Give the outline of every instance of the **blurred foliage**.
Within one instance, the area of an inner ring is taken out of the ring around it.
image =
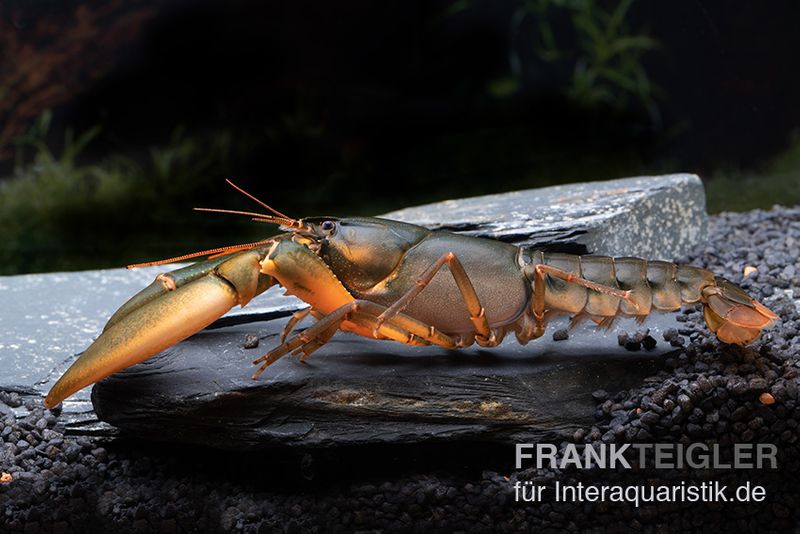
[[[739,170],[716,172],[712,178],[706,181],[707,205],[709,213],[717,213],[723,211],[743,211],[759,208],[766,209],[774,205],[792,206],[800,204],[800,130],[793,135],[789,146],[759,171],[746,172]]]
[[[31,16],[30,31],[8,32],[0,19],[0,57],[16,59],[0,64],[0,274],[113,267],[262,238],[274,230],[244,218],[191,212],[193,205],[239,209],[252,206],[222,182],[227,176],[284,212],[299,216],[376,214],[419,203],[563,183],[672,172],[702,165],[711,212],[800,202],[800,140],[758,171],[743,170],[772,153],[787,130],[736,137],[721,118],[741,104],[740,93],[764,100],[746,75],[744,91],[719,91],[737,80],[717,76],[715,53],[692,65],[708,75],[687,97],[674,89],[681,82],[658,58],[685,62],[696,48],[689,40],[680,55],[667,58],[651,53],[662,45],[650,36],[651,28],[672,56],[678,37],[663,29],[674,25],[662,12],[632,0],[512,0],[504,4],[479,0],[449,0],[442,19],[441,3],[419,10],[398,3],[396,11],[377,9],[386,20],[360,8],[330,25],[323,18],[309,35],[286,32],[263,40],[267,20],[278,28],[307,15],[300,7],[275,18],[274,8],[251,3],[184,6],[140,34],[154,14],[152,2],[113,2],[54,8],[45,17]],[[758,145],[758,158],[737,159],[743,148]],[[720,94],[713,112],[704,117],[708,94]],[[752,106],[758,123],[773,126],[760,107]],[[691,113],[682,123],[672,117],[676,106]],[[671,89],[669,103],[651,79]],[[711,174],[721,160],[733,170]],[[207,40],[218,32],[242,38]],[[437,24],[418,24],[430,15]],[[792,110],[773,101],[773,109]]]
[[[16,163],[13,176],[0,182],[0,274],[116,266],[173,253],[179,230],[172,227],[191,224],[200,226],[183,245],[183,250],[195,247],[203,248],[219,242],[223,230],[215,218],[191,218],[190,201],[214,200],[209,182],[221,180],[228,160],[234,152],[232,135],[224,131],[208,139],[188,138],[181,129],[176,130],[169,145],[150,149],[140,162],[129,156],[117,154],[96,163],[81,163],[80,154],[99,133],[99,128],[93,128],[77,136],[67,131],[60,154],[56,154],[45,141],[51,114],[44,114],[28,132],[16,139]]]
[[[641,60],[646,53],[658,47],[658,42],[644,33],[632,30],[628,20],[633,0],[620,0],[609,4],[593,0],[520,0],[511,18],[509,59],[512,77],[492,82],[489,90],[497,97],[509,96],[524,79],[535,77],[541,65],[523,48],[531,46],[536,58],[554,67],[553,72],[566,72],[569,79],[560,82],[566,95],[576,102],[587,107],[606,106],[622,109],[634,104],[642,106],[655,124],[660,121],[656,100],[657,92]]]

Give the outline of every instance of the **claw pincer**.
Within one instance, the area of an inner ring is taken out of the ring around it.
[[[259,274],[258,270],[249,275],[248,267],[258,264],[257,251],[248,251],[222,262],[216,261],[206,262],[177,271],[167,278],[161,276],[149,286],[131,299],[111,318],[101,334],[81,355],[53,387],[45,399],[45,406],[51,408],[73,393],[116,372],[149,358],[210,324],[237,304],[243,305],[271,284],[269,278]]]

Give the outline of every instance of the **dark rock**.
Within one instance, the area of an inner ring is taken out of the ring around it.
[[[243,348],[248,349],[253,349],[259,347],[259,337],[254,334],[247,334],[244,341]]]
[[[673,339],[678,336],[678,330],[674,328],[670,328],[666,330],[665,330],[663,334],[663,338],[664,340],[669,342]]]
[[[624,346],[626,350],[633,351],[638,351],[641,347],[641,343],[642,342],[631,339],[631,340],[627,341]]]
[[[535,343],[523,347],[508,339],[500,350],[486,351],[475,347],[458,351],[411,347],[340,334],[303,364],[290,357],[276,362],[259,381],[250,380],[252,356],[237,342],[253,323],[204,331],[153,358],[96,384],[92,398],[99,418],[140,437],[177,440],[229,448],[259,448],[277,444],[310,445],[354,444],[377,441],[412,442],[451,437],[491,439],[505,442],[518,437],[550,437],[592,422],[595,404],[590,392],[602,389],[615,391],[641,382],[643,377],[655,372],[654,352],[635,360],[618,354],[613,345],[601,351],[593,337],[572,338],[568,344],[559,343],[559,354],[530,352]],[[275,320],[257,324],[262,337],[274,343],[283,326],[283,321]]]
[[[644,424],[651,425],[656,424],[659,420],[659,415],[653,412],[648,411],[641,414],[640,417],[640,421]]]
[[[592,395],[593,399],[598,402],[602,402],[606,400],[608,397],[608,392],[604,390],[600,389],[593,392]]]
[[[692,403],[690,397],[684,394],[678,395],[677,401],[684,413],[690,412],[692,408]]]
[[[750,410],[744,406],[740,406],[733,411],[730,416],[731,421],[740,421],[746,418],[750,414]]]
[[[569,333],[567,329],[565,328],[555,330],[552,337],[554,341],[560,341],[567,340],[569,337]]]

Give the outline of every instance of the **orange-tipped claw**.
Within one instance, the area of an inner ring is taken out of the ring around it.
[[[237,303],[237,295],[231,285],[215,277],[205,277],[190,283],[136,309],[104,331],[79,357],[51,389],[44,402],[45,407],[52,408],[77,391],[112,374],[142,361],[156,354],[207,326],[226,312]]]
[[[237,304],[244,305],[253,297],[271,285],[273,279],[260,273],[259,260],[266,254],[265,250],[252,250],[239,253],[227,259],[204,262],[158,277],[154,283],[132,298],[114,314],[99,337],[86,349],[50,390],[44,402],[45,407],[52,408],[77,391],[112,374],[149,358],[209,325]],[[164,283],[165,276],[169,283]]]

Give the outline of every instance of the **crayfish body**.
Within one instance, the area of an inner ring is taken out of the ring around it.
[[[254,363],[261,364],[254,378],[286,353],[301,354],[304,360],[341,329],[372,338],[455,349],[476,343],[487,348],[499,345],[506,333],[513,331],[521,344],[543,335],[548,319],[555,313],[571,313],[576,320],[590,319],[607,328],[619,317],[628,316],[644,319],[651,311],[671,312],[688,303],[702,303],[707,326],[725,343],[746,344],[756,339],[762,330],[772,325],[778,317],[734,284],[703,269],[660,261],[534,252],[494,240],[431,230],[411,224],[378,218],[322,218],[292,219],[261,203],[277,215],[258,214],[258,220],[279,224],[289,232],[257,243],[234,247],[232,252],[161,275],[113,314],[101,334],[55,384],[44,401],[51,408],[78,390],[156,354],[211,324],[235,305],[243,306],[275,283],[310,305],[290,318],[279,345]],[[309,314],[318,322],[294,336],[289,335],[296,324]]]

